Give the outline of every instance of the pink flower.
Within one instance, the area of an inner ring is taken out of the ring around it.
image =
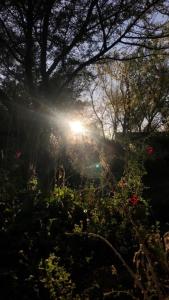
[[[129,202],[133,205],[137,205],[139,201],[139,197],[135,194],[134,194],[129,198]]]
[[[16,153],[15,157],[17,158],[15,159],[19,159],[21,156],[22,152],[19,150],[17,150]]]
[[[152,146],[148,146],[146,149],[146,151],[148,155],[152,155],[154,152],[154,148]]]

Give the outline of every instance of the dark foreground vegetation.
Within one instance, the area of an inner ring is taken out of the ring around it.
[[[72,169],[73,180],[75,187],[66,180],[67,186],[62,182],[59,187],[56,183],[54,189],[49,192],[42,191],[40,181],[43,176],[33,173],[27,182],[23,171],[24,153],[17,151],[14,157],[2,158],[1,163],[1,187],[0,189],[1,223],[0,237],[1,241],[0,256],[0,289],[4,299],[47,299],[166,299],[169,292],[169,280],[168,251],[169,228],[167,212],[168,208],[168,182],[169,176],[167,167],[169,159],[168,153],[169,143],[168,135],[160,134],[145,143],[135,138],[120,146],[113,143],[112,149],[119,148],[124,149],[123,160],[117,156],[110,163],[111,168],[118,166],[114,180],[108,182],[108,174],[105,180],[104,170],[96,165],[97,175],[89,180],[81,178],[81,185],[77,185],[78,176],[76,171]],[[66,166],[69,159],[64,157]],[[119,164],[121,160],[121,171]]]

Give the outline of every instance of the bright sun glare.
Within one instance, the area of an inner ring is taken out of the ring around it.
[[[85,129],[80,121],[71,121],[69,124],[71,129],[73,133],[78,134],[83,134],[85,130]]]

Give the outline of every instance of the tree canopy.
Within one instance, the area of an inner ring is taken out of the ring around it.
[[[158,38],[168,36],[165,18],[161,18],[167,13],[167,5],[168,1],[154,0],[149,1],[145,0],[140,2],[131,0],[126,1],[122,0],[115,0],[111,1],[107,0],[70,0],[66,1],[62,0],[57,1],[51,0],[47,1],[43,0],[33,1],[34,0],[16,1],[1,1],[0,10],[0,35],[1,49],[0,62],[1,82],[0,99],[9,111],[12,101],[37,107],[42,102],[51,102],[56,104],[62,100],[61,94],[67,90],[67,99],[69,93],[68,86],[76,90],[77,86],[73,83],[74,79],[78,80],[78,86],[80,85],[80,76],[85,68],[91,64],[103,59],[120,60],[131,58],[132,54],[131,48],[144,47],[150,48],[149,38]]]
[[[154,53],[151,55],[146,55],[150,51],[141,51],[142,56],[137,59],[124,62],[119,62],[109,63],[102,65],[97,65],[95,72],[97,73],[95,86],[91,93],[92,107],[97,118],[101,126],[103,131],[109,131],[109,136],[114,137],[118,131],[128,134],[130,132],[154,132],[154,131],[167,129],[168,119],[169,75],[168,60],[166,56],[163,55],[163,52]]]

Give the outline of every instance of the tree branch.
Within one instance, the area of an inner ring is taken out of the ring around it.
[[[145,290],[138,278],[137,276],[128,265],[125,261],[121,255],[116,249],[107,239],[102,236],[98,234],[85,232],[80,232],[75,233],[66,233],[67,236],[74,236],[78,235],[79,236],[86,236],[90,238],[94,238],[100,240],[109,247],[109,248],[119,259],[128,272],[134,280],[134,281],[138,288],[140,288],[143,293],[145,294],[146,291]]]
[[[55,69],[58,64],[63,58],[67,56],[67,55],[81,39],[83,36],[85,32],[94,8],[98,1],[99,0],[93,0],[91,3],[90,7],[89,7],[85,21],[83,22],[80,28],[78,33],[77,34],[74,38],[70,45],[66,47],[65,48],[60,54],[57,58],[55,58],[54,62],[52,64],[49,68],[47,72],[48,76],[52,75],[51,74]]]
[[[47,42],[48,34],[49,20],[51,9],[52,9],[53,1],[51,1],[47,3],[44,8],[45,8],[45,14],[43,22],[42,30],[41,41],[41,55],[40,64],[41,74],[44,87],[47,83],[47,81],[48,77],[46,72],[47,54]]]

